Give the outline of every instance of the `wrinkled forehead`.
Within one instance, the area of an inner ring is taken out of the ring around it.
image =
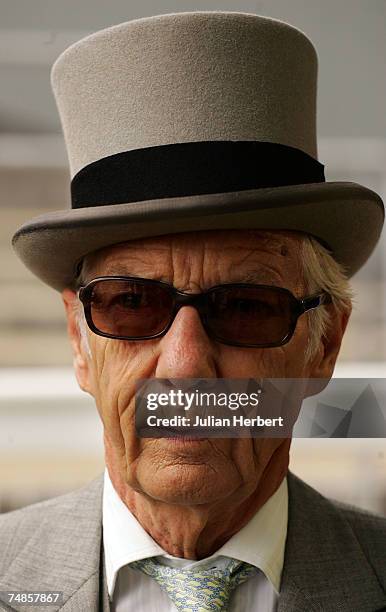
[[[131,266],[156,267],[158,271],[178,259],[183,263],[194,265],[195,260],[204,261],[206,267],[216,266],[222,263],[231,271],[233,267],[240,270],[249,268],[254,265],[267,268],[276,266],[282,267],[295,282],[299,277],[301,266],[300,256],[302,240],[305,234],[301,232],[286,230],[248,230],[203,230],[138,239],[106,247],[86,256],[86,270],[95,274],[124,274],[130,272]]]

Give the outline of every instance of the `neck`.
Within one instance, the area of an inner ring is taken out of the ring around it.
[[[205,558],[213,554],[247,523],[275,492],[280,485],[287,472],[288,462],[284,470],[282,464],[279,470],[275,464],[271,470],[266,469],[252,494],[237,500],[231,498],[226,505],[223,500],[217,504],[198,504],[193,506],[172,504],[149,497],[145,493],[134,490],[124,481],[119,472],[108,467],[110,478],[115,489],[124,503],[151,537],[169,554],[176,557],[195,560]]]

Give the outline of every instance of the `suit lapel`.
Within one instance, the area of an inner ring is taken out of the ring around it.
[[[357,610],[363,612],[378,612],[386,610],[386,597],[349,524],[333,504],[289,472],[288,478],[289,506],[288,528],[284,564],[281,585],[278,612],[321,612],[331,611],[350,612]]]
[[[100,560],[98,573],[94,573],[74,594],[64,605],[59,612],[83,612],[86,610],[92,612],[111,612],[107,586],[104,552],[103,547],[103,540],[102,538],[100,549]]]
[[[46,505],[42,512],[41,523],[23,544],[20,553],[14,558],[7,572],[0,581],[0,590],[47,591],[63,591],[63,604],[50,606],[50,611],[74,612],[95,611],[99,609],[100,556],[102,541],[102,508],[103,474],[86,486]],[[13,604],[13,611],[25,612],[25,605]],[[108,608],[104,608],[103,612],[108,612]]]
[[[105,563],[105,559],[103,545],[102,543],[101,550],[100,577],[100,581],[99,582],[100,586],[99,599],[99,612],[110,612],[110,603],[108,593],[106,572]]]

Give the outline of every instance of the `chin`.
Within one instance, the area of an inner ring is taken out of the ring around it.
[[[141,485],[142,492],[152,498],[167,503],[179,505],[195,505],[213,503],[220,501],[228,497],[235,489],[238,486],[233,482],[220,478],[218,474],[204,464],[196,465],[178,465],[166,467],[157,471],[157,475],[151,474],[146,477],[139,475],[139,481]]]

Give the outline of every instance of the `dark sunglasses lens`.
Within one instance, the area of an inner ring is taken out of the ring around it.
[[[125,280],[101,280],[94,285],[91,297],[91,317],[94,325],[100,332],[122,337],[141,337],[154,335],[163,330],[169,322],[173,304],[173,298],[168,290],[156,284]]]
[[[294,300],[290,293],[272,288],[263,288],[246,287],[242,288],[223,288],[212,292],[209,296],[209,304],[207,322],[218,338],[242,344],[270,345],[280,343],[292,329],[294,320]]]

